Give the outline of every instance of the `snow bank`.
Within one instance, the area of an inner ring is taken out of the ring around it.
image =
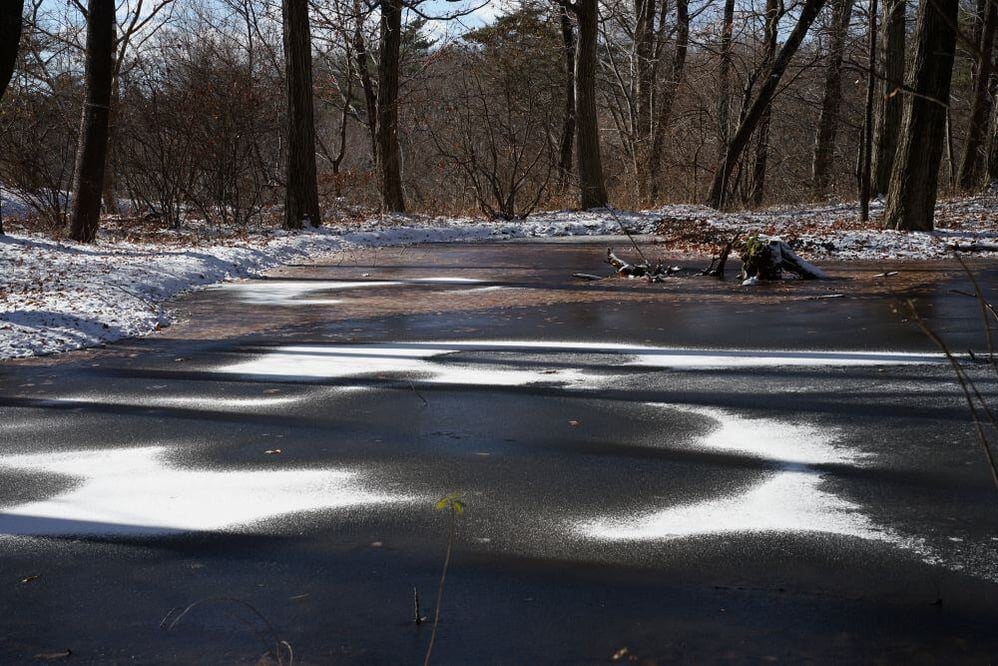
[[[260,230],[243,239],[233,239],[202,246],[174,243],[99,242],[91,246],[34,235],[14,234],[0,237],[0,359],[24,357],[89,347],[127,337],[146,335],[169,322],[163,302],[188,289],[235,278],[248,277],[289,262],[314,259],[329,253],[358,248],[437,242],[500,239],[537,236],[598,235],[620,232],[620,222],[639,232],[651,232],[658,218],[650,213],[620,213],[618,218],[607,213],[547,214],[526,222],[489,222],[455,219],[378,218],[358,228],[331,227],[306,231]]]

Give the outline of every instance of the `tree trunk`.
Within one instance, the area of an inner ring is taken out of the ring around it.
[[[768,163],[769,131],[772,113],[771,101],[764,109],[756,131],[756,150],[750,199],[754,205],[760,205],[764,197],[766,172]],[[776,54],[781,4],[781,0],[766,0],[766,19],[764,41],[764,58],[759,70],[766,72],[770,69]]]
[[[719,91],[717,106],[718,129],[717,146],[717,163],[723,165],[728,146],[730,131],[730,114],[731,82],[730,78],[731,64],[731,49],[733,29],[734,0],[725,0],[720,49],[720,56],[718,73]],[[727,184],[725,181],[722,185],[722,190],[727,191]]]
[[[884,219],[886,228],[905,230],[932,230],[939,169],[946,135],[947,115],[956,39],[954,28],[958,22],[959,0],[922,0],[919,9],[915,49],[906,86],[915,92],[905,96],[903,128],[892,172]]]
[[[370,66],[366,40],[363,31],[363,26],[365,14],[361,0],[355,0],[353,7],[355,18],[353,41],[356,65],[364,95],[367,126],[372,154],[372,159],[376,165],[379,158],[377,135],[377,119],[378,115],[377,94],[370,73]]]
[[[882,75],[877,102],[871,183],[871,194],[881,195],[887,192],[901,131],[904,96],[900,91],[905,77],[906,42],[906,0],[885,0],[880,59]]]
[[[575,71],[577,130],[577,154],[581,209],[588,209],[606,206],[608,199],[604,179],[601,159],[599,130],[596,100],[596,86],[598,23],[598,0],[578,0],[575,5],[579,26]]]
[[[657,47],[655,30],[658,5],[658,0],[634,0],[635,24],[633,35],[634,111],[631,143],[639,198],[640,202],[647,202],[649,195],[649,185],[652,165],[651,156],[655,122],[653,116],[655,103],[656,73],[655,58]]]
[[[9,0],[4,8],[0,10],[0,98],[2,98],[13,75],[16,63],[23,23],[23,0]]]
[[[107,157],[104,181],[102,191],[102,199],[105,212],[112,215],[118,214],[120,210],[117,200],[114,155],[117,119],[120,100],[119,82],[116,76],[113,76],[109,120],[107,146]]]
[[[560,19],[564,65],[565,91],[562,130],[560,139],[558,168],[559,174],[559,184],[562,189],[567,185],[572,169],[573,147],[576,128],[575,93],[575,57],[576,41],[574,28],[569,12],[566,8],[560,8]]]
[[[979,31],[979,38],[977,42],[977,59],[974,77],[974,88],[971,111],[965,150],[959,171],[958,184],[961,189],[968,190],[976,188],[980,183],[983,165],[987,157],[985,147],[993,101],[992,92],[993,54],[995,37],[998,26],[998,0],[981,0],[983,25]]]
[[[715,208],[720,208],[725,204],[727,184],[733,170],[764,114],[768,109],[782,76],[813,22],[824,5],[825,0],[805,0],[797,23],[780,50],[768,72],[756,98],[749,109],[729,145],[715,172],[707,204]]]
[[[868,29],[868,65],[866,97],[860,155],[859,178],[860,220],[864,222],[869,221],[869,208],[872,186],[872,163],[874,112],[876,80],[875,75],[877,51],[877,0],[870,0],[868,15],[869,24]]]
[[[676,0],[676,41],[671,73],[659,95],[658,115],[654,129],[651,150],[648,161],[649,203],[654,203],[658,197],[660,180],[656,176],[662,160],[665,136],[674,106],[678,89],[683,77],[688,52],[690,19],[689,12],[689,0]]]
[[[85,72],[85,97],[75,165],[70,235],[73,240],[89,243],[95,240],[99,225],[102,192],[106,165],[112,78],[112,57],[114,44],[115,0],[89,0],[86,19],[87,27]]]
[[[283,26],[287,107],[287,160],[284,227],[288,229],[300,229],[307,224],[318,228],[321,222],[318,196],[315,141],[311,39],[308,0],[283,0]]]
[[[852,14],[852,0],[836,0],[834,23],[830,40],[822,104],[816,134],[812,166],[812,180],[815,191],[820,194],[827,193],[830,183],[835,151],[835,146],[842,96],[842,72],[843,52]]]
[[[378,75],[377,154],[382,203],[382,209],[386,212],[405,213],[405,206],[401,177],[401,161],[398,136],[398,104],[400,81],[400,56],[403,0],[381,0],[381,24]]]

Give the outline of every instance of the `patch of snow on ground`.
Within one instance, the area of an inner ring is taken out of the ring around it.
[[[168,460],[168,448],[153,446],[130,449],[79,451],[0,457],[0,468],[62,475],[79,480],[73,488],[48,499],[7,507],[0,516],[0,535],[21,536],[58,535],[158,535],[197,531],[225,531],[286,514],[404,501],[408,498],[364,490],[359,473],[353,471],[300,469],[247,471],[187,469]]]
[[[866,455],[836,445],[836,433],[809,425],[766,418],[747,418],[726,410],[665,404],[653,406],[702,415],[715,422],[715,428],[695,442],[694,448],[709,452],[736,452],[773,464],[774,470],[760,473],[758,481],[747,486],[737,485],[731,490],[701,501],[667,507],[624,517],[610,516],[580,522],[572,528],[575,532],[593,539],[634,541],[691,538],[727,533],[760,533],[767,532],[822,533],[880,541],[927,555],[924,540],[900,535],[886,527],[875,524],[863,511],[863,507],[827,489],[817,464],[864,465]]]

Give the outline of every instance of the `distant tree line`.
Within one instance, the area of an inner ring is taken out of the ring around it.
[[[424,0],[19,0],[0,7],[0,182],[74,240],[94,241],[102,213],[116,213],[125,201],[133,214],[156,216],[177,227],[190,215],[227,225],[278,216],[287,229],[321,224],[323,212],[350,207],[442,213],[480,212],[509,220],[542,207],[650,206],[675,201],[701,202],[720,208],[847,198],[886,196],[882,224],[897,229],[931,229],[938,192],[973,192],[998,179],[995,47],[998,0],[921,0],[916,7],[899,0],[584,0],[518,0],[486,24],[474,19],[481,6],[471,5],[443,14]]]

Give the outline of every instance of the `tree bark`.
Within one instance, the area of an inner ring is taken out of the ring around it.
[[[398,137],[398,104],[400,81],[400,58],[403,0],[381,0],[380,44],[378,68],[377,119],[377,162],[381,190],[382,208],[386,212],[405,213],[405,206],[401,177],[401,161]]]
[[[907,85],[915,94],[906,94],[902,133],[892,171],[884,218],[885,227],[903,230],[932,230],[939,170],[946,134],[947,116],[956,39],[954,28],[958,23],[959,0],[921,0],[915,37],[916,42]]]
[[[731,49],[733,30],[734,0],[725,0],[723,16],[718,75],[719,85],[719,92],[717,106],[718,129],[717,146],[717,163],[723,165],[729,141],[730,131],[731,82],[730,78],[731,64]],[[726,181],[722,186],[722,190],[728,190]]]
[[[0,11],[0,98],[2,98],[14,73],[19,47],[23,21],[23,10],[24,0],[9,0]]]
[[[763,111],[756,132],[756,149],[750,198],[752,203],[757,206],[761,204],[764,197],[766,173],[768,164],[769,132],[772,113],[772,105],[770,100]],[[776,54],[778,34],[778,23],[780,18],[781,0],[766,0],[766,18],[764,42],[765,46],[764,59],[760,69],[765,72],[770,69]]]
[[[880,61],[882,74],[877,102],[871,183],[871,193],[875,195],[885,194],[888,189],[893,164],[901,131],[904,95],[899,92],[905,77],[906,41],[906,0],[885,0],[883,15]]]
[[[598,114],[596,102],[596,84],[598,25],[598,0],[578,0],[573,6],[578,19],[579,29],[575,71],[577,130],[577,156],[581,209],[589,209],[605,206],[608,201],[601,160]]]
[[[968,133],[958,178],[958,186],[964,190],[971,190],[980,184],[983,163],[987,160],[986,141],[993,103],[992,90],[992,77],[994,69],[993,56],[995,38],[998,25],[998,0],[980,0],[983,24],[978,32],[976,65],[973,82],[974,88]]]
[[[875,77],[877,50],[877,0],[870,0],[868,15],[868,60],[867,85],[863,127],[861,143],[861,162],[859,170],[859,178],[860,220],[864,222],[869,221],[869,208],[872,186],[872,168],[873,134],[876,79]]]
[[[70,238],[79,242],[89,243],[95,240],[100,221],[101,200],[106,164],[112,80],[113,75],[112,58],[114,44],[115,0],[89,0],[86,18],[87,28],[85,74],[85,95],[74,177]]]
[[[834,22],[830,40],[822,103],[816,134],[812,165],[812,183],[816,192],[820,194],[827,193],[831,180],[831,173],[834,161],[836,135],[837,135],[842,96],[842,67],[844,48],[852,14],[853,0],[836,0]]]
[[[647,202],[649,195],[649,183],[651,179],[652,158],[651,154],[655,131],[654,107],[656,82],[656,23],[658,0],[634,0],[635,24],[633,35],[634,111],[631,143],[639,198],[642,202]]]
[[[572,164],[574,141],[576,129],[575,90],[575,53],[576,45],[575,30],[567,8],[561,7],[559,11],[564,62],[565,91],[562,129],[559,148],[559,161],[558,166],[560,187],[565,187],[568,182],[568,178],[572,171]]]
[[[365,100],[366,121],[373,161],[377,164],[379,157],[377,134],[377,120],[378,116],[377,95],[370,73],[369,56],[363,30],[364,12],[361,0],[354,0],[353,10],[355,15],[354,20],[353,46],[355,51],[355,61]]]
[[[824,5],[825,0],[805,0],[797,23],[779,52],[770,68],[755,100],[752,104],[727,148],[715,172],[707,204],[715,208],[721,208],[726,202],[727,183],[736,164],[772,100],[782,76],[813,22]]]
[[[317,228],[321,223],[318,195],[316,162],[311,39],[308,0],[283,0],[283,27],[287,105],[287,159],[284,227],[288,229],[301,229],[306,223]]]

